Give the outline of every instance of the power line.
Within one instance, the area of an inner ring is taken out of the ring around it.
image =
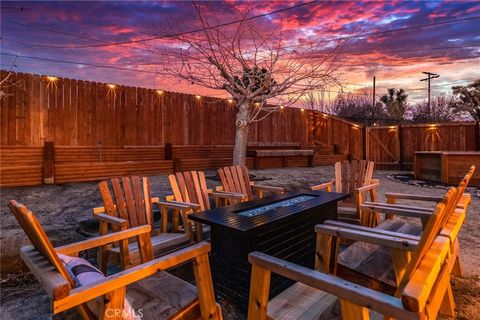
[[[192,30],[185,31],[164,35],[141,39],[118,42],[111,42],[100,44],[82,45],[68,46],[51,46],[51,48],[91,48],[108,46],[117,45],[122,45],[129,44],[146,42],[166,38],[171,38],[187,34],[210,30],[242,22],[249,21],[260,18],[301,7],[310,5],[319,1],[320,0],[315,0],[311,1],[297,4],[290,7],[280,9],[250,17],[246,18],[223,23],[213,26],[209,26]],[[99,39],[94,41],[100,41]]]
[[[163,73],[160,72],[137,69],[132,69],[123,67],[119,67],[110,65],[105,65],[92,63],[78,62],[66,60],[50,58],[38,57],[22,55],[18,55],[7,53],[2,52],[1,55],[14,57],[25,58],[36,60],[48,61],[53,62],[57,62],[69,64],[83,65],[96,67],[101,68],[114,69],[124,71],[140,72],[144,73],[155,74],[159,75]]]
[[[115,70],[135,72],[146,73],[160,75],[164,74],[164,73],[156,71],[137,69],[122,67],[111,65],[99,64],[74,61],[60,59],[40,57],[31,56],[23,55],[18,55],[7,53],[2,52],[1,55],[20,58],[44,61],[64,63],[69,64],[89,66],[99,68],[115,69]],[[432,88],[441,87],[449,85],[472,81],[476,79],[470,80],[461,80],[450,83],[446,83],[435,86],[432,86]],[[361,86],[366,87],[370,87],[370,85],[347,82],[342,82],[345,84]],[[387,89],[391,87],[403,87],[400,85],[394,85],[386,87],[378,86],[376,87]],[[424,88],[414,88],[410,89],[406,88],[405,90],[412,91],[420,90],[424,90]],[[349,93],[340,91],[336,93]]]
[[[293,9],[302,6],[309,5],[318,1],[318,0],[303,3],[290,7],[277,10],[267,13],[240,20],[236,20],[218,25],[166,35],[134,40],[119,42],[110,42],[90,37],[75,35],[74,34],[45,28],[41,28],[32,27],[26,24],[10,21],[6,21],[4,22],[23,26],[29,28],[33,28],[80,38],[101,42],[103,44],[81,45],[59,46],[52,45],[30,44],[28,45],[39,47],[61,49],[68,49],[91,48],[107,46],[123,45],[128,44],[145,42],[165,38],[170,38],[181,35],[203,31],[237,23],[251,20],[277,13]],[[480,19],[480,16],[474,16],[472,17],[464,18],[430,23],[381,31],[372,32],[349,36],[343,36],[299,44],[282,46],[285,48],[292,48],[321,43],[325,42],[329,42],[354,38],[358,38],[375,35],[379,35],[393,32],[404,31],[440,25],[448,24],[465,21]]]

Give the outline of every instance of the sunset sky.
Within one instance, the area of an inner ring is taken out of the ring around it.
[[[380,1],[364,2],[344,1],[340,2],[318,1],[289,10],[270,14],[254,20],[257,27],[266,29],[280,28],[287,38],[286,44],[295,45],[303,41],[324,41],[327,47],[328,40],[355,34],[341,50],[341,79],[346,91],[354,91],[371,85],[373,75],[377,77],[377,93],[384,93],[387,87],[404,88],[409,95],[410,101],[418,101],[426,98],[426,83],[418,81],[423,78],[422,71],[438,73],[441,77],[432,81],[432,92],[434,96],[449,91],[451,86],[465,84],[480,77],[480,1]],[[10,69],[14,56],[18,56],[15,62],[14,70],[18,71],[121,84],[200,94],[207,94],[227,97],[225,93],[203,89],[156,74],[158,60],[152,48],[163,40],[157,40],[123,43],[154,37],[165,25],[174,23],[177,30],[188,31],[199,28],[193,17],[193,7],[190,2],[150,1],[122,2],[108,1],[96,2],[74,1],[40,2],[1,1],[1,69]],[[275,2],[258,2],[252,15],[259,15],[296,5],[302,2],[279,1]],[[225,23],[234,19],[231,13],[239,3],[234,0],[214,3],[220,22]]]

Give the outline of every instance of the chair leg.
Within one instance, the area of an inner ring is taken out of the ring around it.
[[[451,273],[456,276],[463,276],[463,268],[460,259],[460,251],[458,239],[457,239],[454,244],[453,247],[453,253],[451,253],[456,255],[456,258],[453,265]]]
[[[250,289],[248,309],[248,320],[267,320],[267,308],[269,297],[270,280],[271,276],[271,271],[252,264],[252,272],[251,276]]]
[[[347,320],[369,320],[369,313],[367,308],[357,305],[349,301],[344,300],[340,299],[340,305],[342,317],[342,319]]]
[[[339,242],[337,238],[332,236],[325,235],[318,233],[317,235],[316,252],[315,265],[315,269],[324,272],[336,274],[336,267],[338,247]]]
[[[455,318],[455,306],[453,294],[452,289],[450,285],[449,284],[446,291],[441,305],[440,308],[439,313],[443,315]]]

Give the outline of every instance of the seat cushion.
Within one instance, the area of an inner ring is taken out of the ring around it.
[[[166,272],[158,272],[158,273],[127,286],[127,297],[137,314],[142,316],[142,320],[151,320],[170,319],[172,315],[177,314],[178,312],[187,308],[194,303],[198,301],[196,287]]]
[[[187,245],[190,243],[190,239],[186,234],[182,233],[161,233],[151,237],[152,246],[153,252],[154,257],[158,257],[162,255],[175,249],[177,249]],[[129,247],[130,259],[132,264],[137,264],[141,262],[140,255],[138,248],[138,244],[136,241],[129,243]],[[109,249],[116,254],[120,254],[120,246],[116,246]]]
[[[68,271],[74,278],[77,288],[106,278],[103,273],[87,261],[85,259],[59,254],[59,258],[63,263]],[[131,305],[127,296],[124,303],[123,316],[123,320],[137,320],[141,319],[141,316],[137,314]],[[103,297],[98,297],[87,302],[87,306],[94,315],[100,318],[100,313],[102,309]]]
[[[362,284],[381,291],[390,291],[396,287],[396,280],[392,260],[389,249],[383,246],[370,244],[363,242],[357,241],[338,255],[338,275],[349,280]],[[377,228],[385,230],[413,235],[419,235],[423,232],[420,225],[412,224],[396,219],[394,220],[387,220],[378,226]]]
[[[275,297],[268,303],[267,315],[272,319],[276,319],[295,320],[299,319],[306,320],[341,319],[338,303],[338,299],[334,296],[317,289],[313,288],[302,283],[297,282]]]

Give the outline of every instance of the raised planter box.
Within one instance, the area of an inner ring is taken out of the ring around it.
[[[471,165],[475,165],[477,170],[471,180],[469,185],[480,187],[480,152],[471,151],[469,152],[431,151],[417,151],[414,155],[414,173],[416,179],[423,179],[442,182],[442,183],[455,185],[459,183],[469,169]]]

